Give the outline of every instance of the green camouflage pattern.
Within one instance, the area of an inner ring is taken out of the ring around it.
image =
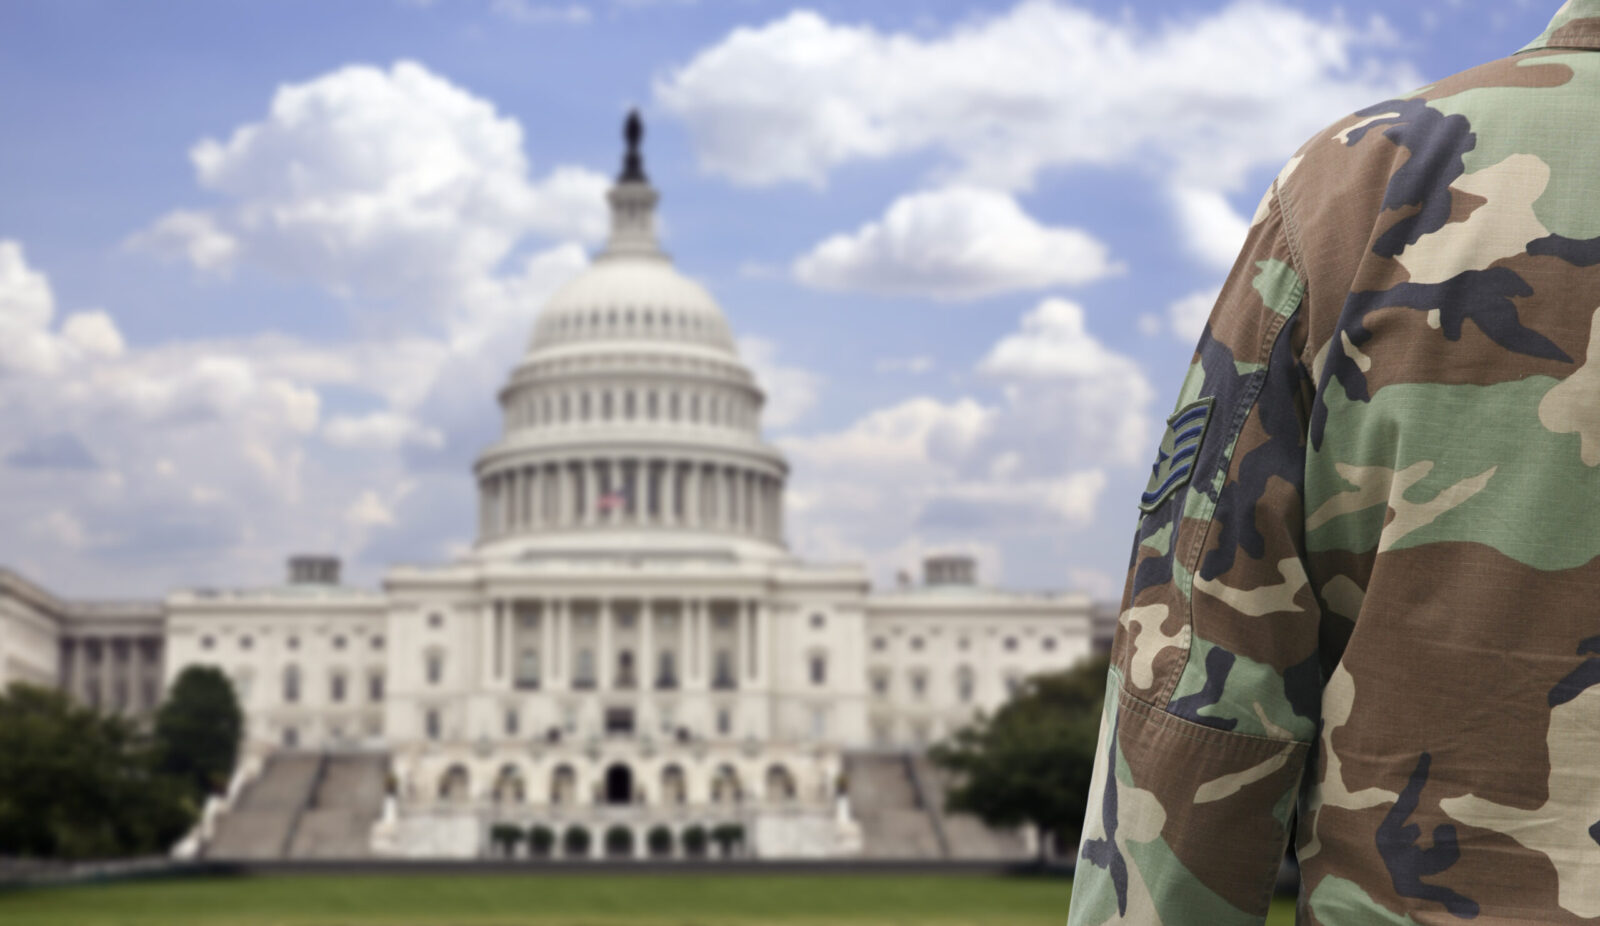
[[[1292,837],[1302,866],[1299,924],[1600,923],[1600,53],[1600,0],[1571,0],[1529,48],[1344,118],[1303,145],[1269,189],[1203,334],[1175,408],[1210,402],[1209,423],[1176,481],[1172,455],[1184,445],[1169,427],[1139,522],[1113,655],[1095,777],[1077,861],[1070,924],[1252,924],[1264,921],[1283,849]]]

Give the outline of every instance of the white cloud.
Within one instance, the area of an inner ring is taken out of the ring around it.
[[[1168,320],[1171,334],[1181,342],[1192,344],[1198,342],[1217,298],[1216,292],[1201,291],[1192,293],[1173,303],[1168,310]]]
[[[493,13],[512,22],[525,25],[563,24],[570,25],[582,25],[592,21],[593,15],[589,8],[580,4],[559,4],[537,3],[530,0],[492,0],[490,8]]]
[[[777,358],[778,346],[767,339],[754,336],[743,336],[738,339],[737,346],[740,357],[751,369],[766,396],[766,404],[762,413],[762,423],[766,428],[781,429],[788,427],[801,418],[815,406],[823,381],[819,374],[801,367],[782,364]]]
[[[880,220],[868,223],[853,233],[830,237],[794,262],[794,274],[802,282],[814,288],[922,296],[943,300],[975,299],[1015,291],[1086,283],[1119,271],[1104,245],[1083,230],[1043,226],[1023,211],[1009,194],[968,187],[953,187],[905,195],[895,201]]]
[[[147,229],[129,238],[128,246],[158,255],[165,259],[186,261],[200,270],[222,272],[230,269],[239,251],[239,242],[220,228],[215,217],[208,213],[192,210],[175,210],[163,216]]]
[[[1011,559],[1026,560],[1040,542],[1090,525],[1113,470],[1141,469],[1147,461],[1153,390],[1135,362],[1105,346],[1086,329],[1082,309],[1064,300],[1045,300],[1022,318],[1018,330],[996,342],[977,364],[976,373],[999,393],[993,402],[970,396],[945,400],[923,395],[868,413],[841,430],[780,440],[795,468],[788,513],[796,546],[811,555],[867,557],[881,578],[889,564],[905,565],[894,552],[986,537]]]
[[[1249,219],[1235,211],[1221,191],[1189,187],[1174,189],[1171,194],[1185,245],[1189,252],[1201,262],[1217,270],[1227,270],[1232,267],[1251,227]]]
[[[343,448],[393,450],[408,444],[416,444],[437,449],[443,445],[444,437],[438,430],[421,424],[408,416],[390,411],[380,411],[361,416],[338,416],[330,419],[323,429],[323,436],[329,443]]]
[[[395,515],[373,490],[366,490],[345,510],[345,519],[358,528],[382,527],[391,526],[396,523]]]
[[[111,317],[103,311],[87,311],[72,314],[64,321],[61,332],[62,338],[88,356],[103,359],[112,359],[122,356],[125,350],[125,344],[120,332]]]
[[[757,28],[738,28],[655,83],[660,104],[687,122],[702,167],[746,185],[797,181],[820,185],[839,165],[929,151],[943,156],[948,170],[971,181],[1014,189],[1027,187],[1045,167],[1137,165],[1163,178],[1213,189],[1235,189],[1251,168],[1279,163],[1311,133],[1340,114],[1420,83],[1416,70],[1395,56],[1393,33],[1379,19],[1358,27],[1335,13],[1323,19],[1271,0],[1239,0],[1216,12],[1167,19],[1153,25],[1126,16],[1104,18],[1089,10],[1050,0],[1026,0],[1006,12],[963,22],[931,37],[836,23],[803,9]]]
[[[923,374],[934,370],[936,363],[933,357],[926,355],[898,358],[894,357],[882,358],[877,361],[874,368],[877,373],[906,373],[916,375]]]
[[[596,241],[605,231],[604,176],[584,168],[558,167],[537,180],[530,179],[522,126],[489,103],[413,62],[402,61],[387,70],[355,65],[276,90],[265,118],[239,127],[222,139],[204,138],[190,152],[200,186],[226,200],[214,212],[180,211],[168,214],[131,241],[211,268],[246,259],[287,277],[319,284],[370,310],[408,307],[421,314],[448,313],[528,236]]]

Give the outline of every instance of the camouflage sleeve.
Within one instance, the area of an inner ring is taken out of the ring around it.
[[[1302,357],[1306,338],[1300,307],[1306,292],[1274,184],[1257,213],[1247,242],[1215,305],[1162,440],[1141,513],[1113,654],[1093,784],[1076,868],[1070,925],[1120,923],[1223,926],[1260,923],[1266,914],[1320,707],[1322,677],[1316,653],[1321,610],[1309,584],[1303,544],[1303,491],[1306,431],[1313,388]]]

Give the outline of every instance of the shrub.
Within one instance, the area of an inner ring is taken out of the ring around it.
[[[514,856],[518,846],[524,837],[524,833],[520,827],[510,824],[500,823],[492,826],[490,830],[490,841],[492,846],[508,857]]]
[[[605,849],[608,857],[632,857],[634,848],[634,837],[633,832],[630,828],[620,825],[614,825],[605,832]]]
[[[744,829],[742,825],[730,823],[716,826],[711,833],[711,839],[719,846],[723,857],[730,857],[742,845],[744,837]]]
[[[589,831],[582,826],[574,825],[566,829],[562,841],[564,855],[571,857],[587,857],[589,853],[591,844],[591,837]]]
[[[527,832],[527,838],[530,854],[536,857],[549,857],[555,842],[555,832],[547,826],[541,824],[537,824],[530,827]]]
[[[652,857],[669,857],[672,853],[674,840],[672,832],[667,826],[657,825],[649,830],[647,834],[647,842],[649,853]]]
[[[707,829],[697,824],[686,828],[681,839],[685,853],[690,857],[699,858],[705,855],[708,842]]]

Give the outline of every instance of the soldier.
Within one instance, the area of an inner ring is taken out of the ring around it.
[[[1600,919],[1600,0],[1568,0],[1544,34],[1520,52],[1355,113],[1309,140],[1269,189],[1199,344],[1144,497],[1112,662],[1093,790],[1080,848],[1069,923],[1260,924],[1290,834],[1303,870],[1297,922],[1325,926],[1458,922],[1576,924]]]

